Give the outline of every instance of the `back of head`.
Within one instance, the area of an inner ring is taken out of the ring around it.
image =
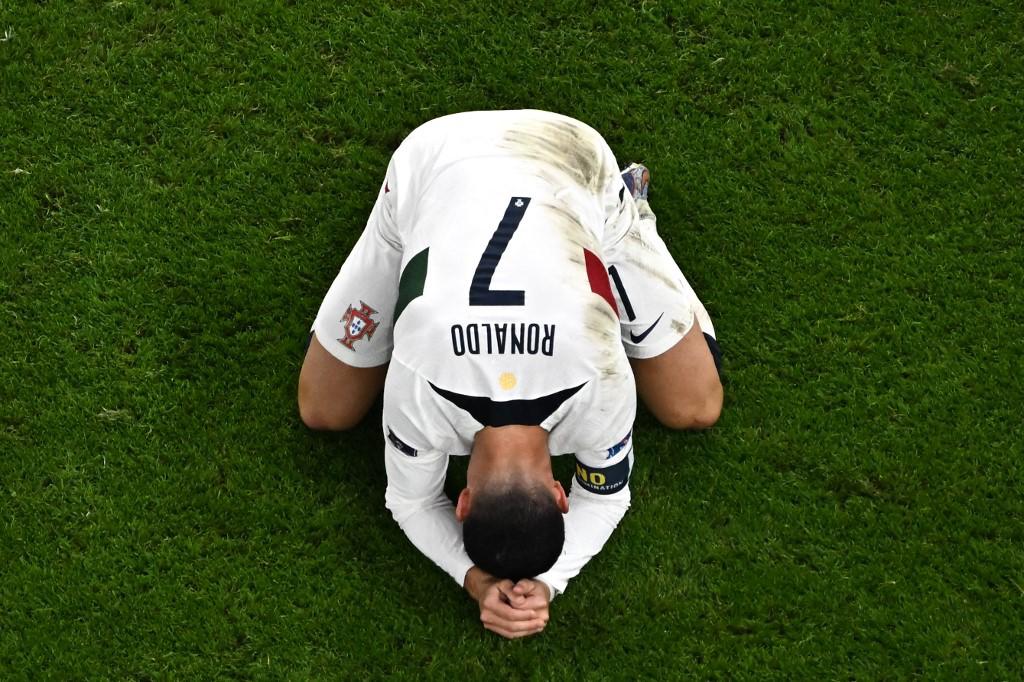
[[[554,564],[561,552],[564,541],[564,524],[562,513],[550,491],[541,486],[511,485],[494,491],[486,490],[475,493],[470,511],[463,523],[463,540],[468,555],[479,568],[496,577],[516,580],[533,577],[545,572]]]

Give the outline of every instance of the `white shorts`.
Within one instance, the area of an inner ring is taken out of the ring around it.
[[[715,332],[707,311],[688,282],[657,232],[655,216],[646,200],[637,200],[638,217],[621,241],[606,254],[609,264],[609,274],[619,309],[621,337],[627,356],[634,359],[644,359],[658,356],[670,349],[698,322],[702,331],[713,340]]]

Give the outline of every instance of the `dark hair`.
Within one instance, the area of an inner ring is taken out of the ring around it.
[[[481,491],[474,495],[469,514],[463,522],[463,538],[466,551],[476,566],[496,577],[516,581],[525,578],[531,578],[550,569],[560,555],[564,542],[564,526],[563,515],[550,491],[543,487],[511,486],[498,491]]]

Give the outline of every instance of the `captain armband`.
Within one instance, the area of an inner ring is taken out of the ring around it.
[[[585,465],[577,459],[575,475],[576,481],[585,489],[592,493],[605,495],[615,493],[624,488],[628,482],[630,471],[629,457],[627,456],[617,463],[609,467],[601,468]]]

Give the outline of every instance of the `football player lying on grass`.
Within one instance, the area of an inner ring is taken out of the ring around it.
[[[430,121],[412,132],[394,153],[368,223],[321,304],[299,380],[299,411],[310,429],[344,430],[355,426],[384,389],[383,425],[387,478],[386,505],[413,544],[477,599],[484,627],[510,639],[540,632],[549,620],[549,603],[603,546],[630,504],[628,480],[633,460],[632,434],[637,392],[660,422],[672,428],[706,428],[717,421],[722,404],[717,345],[709,316],[659,237],[647,197],[649,172],[636,164],[621,172],[602,136],[581,122],[549,112],[527,111],[464,112]],[[454,506],[442,491],[449,456],[468,456],[467,484]],[[550,457],[570,453],[576,457],[576,473],[569,495],[553,477]]]

